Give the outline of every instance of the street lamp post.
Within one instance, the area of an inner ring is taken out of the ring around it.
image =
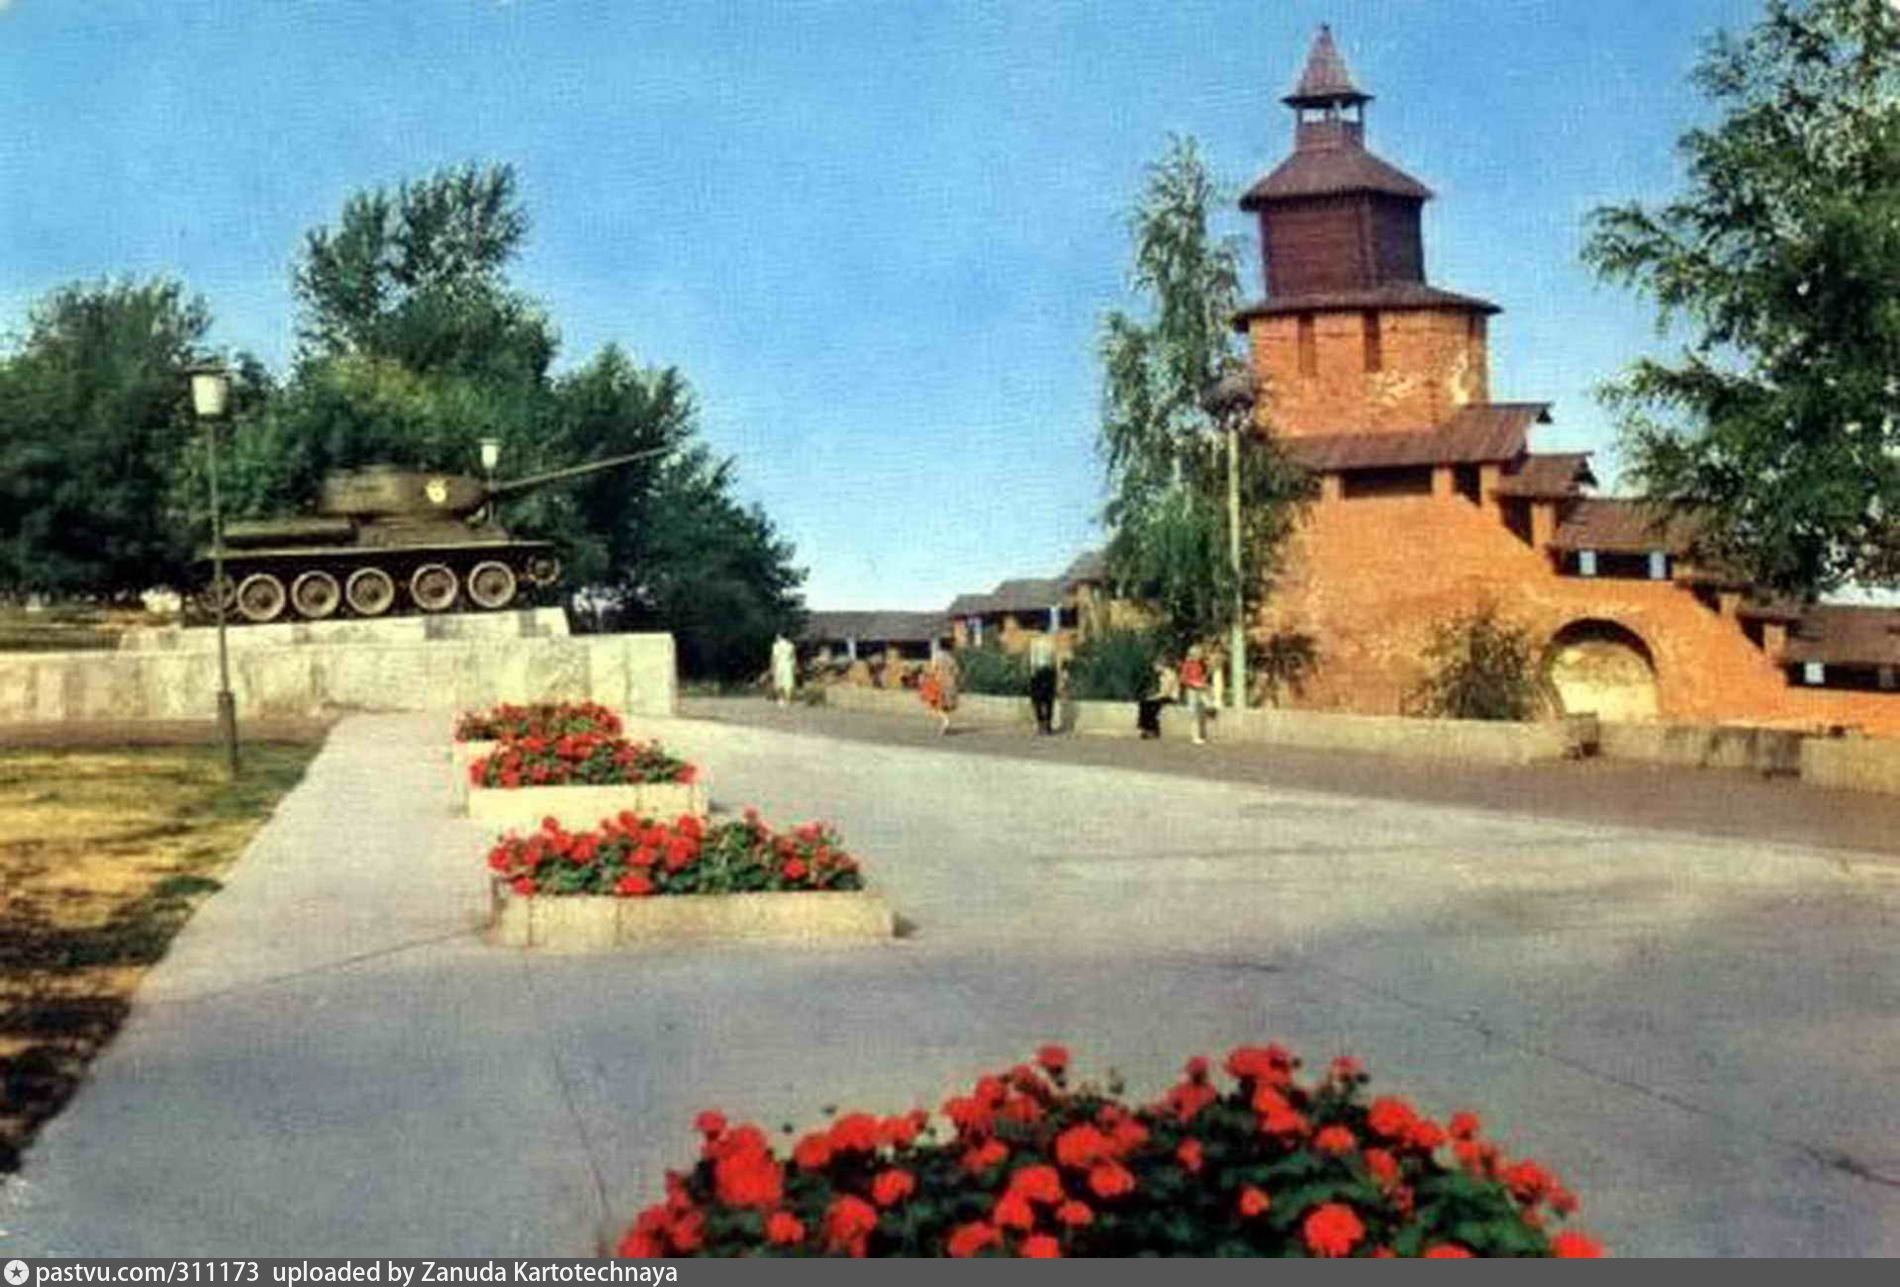
[[[230,388],[229,375],[220,364],[204,363],[189,369],[194,414],[205,424],[212,526],[212,550],[213,572],[211,595],[215,607],[219,668],[217,703],[219,731],[226,753],[229,775],[235,780],[240,767],[234,695],[231,690],[227,640],[227,597],[223,558],[223,544],[217,446],[219,426],[227,414]]]
[[[1227,460],[1227,534],[1233,598],[1229,645],[1232,705],[1243,710],[1247,703],[1246,668],[1245,576],[1242,551],[1240,485],[1240,435],[1243,427],[1251,421],[1259,389],[1251,370],[1239,363],[1230,363],[1204,393],[1203,406],[1224,430]]]

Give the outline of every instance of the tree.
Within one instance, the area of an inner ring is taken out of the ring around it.
[[[1107,467],[1109,498],[1103,514],[1111,533],[1107,552],[1109,576],[1119,593],[1149,605],[1171,652],[1222,633],[1232,624],[1235,596],[1226,535],[1225,478],[1221,439],[1200,403],[1207,388],[1229,364],[1241,361],[1231,321],[1240,306],[1238,245],[1209,231],[1210,210],[1219,195],[1193,140],[1176,137],[1161,160],[1149,167],[1146,185],[1130,220],[1135,252],[1131,282],[1147,303],[1145,318],[1109,312],[1103,326],[1104,406],[1099,445]],[[1245,609],[1250,616],[1268,590],[1310,484],[1265,435],[1248,435],[1241,455]]]
[[[0,364],[0,584],[16,592],[127,596],[174,580],[188,553],[189,535],[171,482],[180,457],[193,451],[198,435],[190,414],[184,370],[196,355],[211,321],[206,305],[174,280],[79,283],[58,289],[32,307],[18,351]]]
[[[695,444],[695,409],[688,383],[675,368],[643,367],[611,343],[574,371],[552,375],[559,335],[536,302],[512,288],[506,275],[529,229],[509,166],[463,166],[388,190],[361,192],[347,200],[337,224],[308,233],[295,280],[301,311],[299,369],[283,395],[254,425],[256,449],[279,463],[280,472],[240,491],[246,505],[269,509],[289,494],[311,496],[322,471],[377,461],[475,471],[480,439],[500,439],[506,474],[521,475],[636,451],[660,450],[655,459],[502,502],[509,529],[559,543],[569,583],[598,606],[601,624],[674,631],[685,671],[733,678],[759,669],[773,633],[798,625],[802,572],[765,514],[734,499],[734,468]]]
[[[1779,591],[1811,596],[1851,580],[1880,584],[1900,582],[1900,420],[1900,311],[1892,287],[1900,277],[1900,18],[1890,0],[1769,0],[1762,21],[1742,37],[1723,33],[1710,43],[1693,79],[1722,114],[1711,128],[1690,130],[1679,142],[1690,180],[1683,196],[1654,210],[1634,203],[1594,211],[1585,257],[1604,278],[1636,289],[1659,305],[1659,333],[1687,332],[1674,362],[1644,358],[1604,391],[1618,417],[1638,485],[1672,514],[1691,514],[1708,560]]]

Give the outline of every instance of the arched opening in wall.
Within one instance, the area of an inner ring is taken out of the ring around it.
[[[1562,714],[1595,714],[1603,720],[1622,722],[1652,722],[1659,716],[1656,675],[1652,651],[1638,635],[1618,623],[1602,619],[1585,619],[1572,622],[1556,633],[1546,651],[1543,674]]]

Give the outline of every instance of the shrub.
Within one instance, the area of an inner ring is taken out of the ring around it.
[[[1437,624],[1424,654],[1429,672],[1409,694],[1406,705],[1409,712],[1430,717],[1477,720],[1516,721],[1531,719],[1538,705],[1538,690],[1532,665],[1533,650],[1528,631],[1499,617],[1495,604],[1485,603],[1469,612]]]
[[[588,832],[566,832],[551,818],[530,835],[508,834],[489,853],[488,868],[520,894],[633,896],[862,889],[859,864],[842,847],[838,835],[823,823],[810,823],[776,835],[749,809],[742,820],[707,823],[689,813],[669,825],[624,812]]]
[[[1069,667],[1069,694],[1076,699],[1133,702],[1147,695],[1155,683],[1154,665],[1163,645],[1156,632],[1150,629],[1114,628],[1090,636],[1077,647]]]
[[[1305,682],[1318,667],[1321,658],[1318,643],[1312,635],[1295,631],[1277,631],[1250,651],[1250,663],[1259,688],[1270,703],[1278,705],[1287,694],[1297,696],[1302,692]]]
[[[700,1113],[701,1156],[689,1172],[668,1174],[665,1200],[642,1211],[619,1245],[621,1255],[1084,1256],[1594,1256],[1601,1248],[1585,1235],[1546,1228],[1578,1205],[1553,1175],[1532,1161],[1508,1161],[1466,1112],[1440,1126],[1395,1096],[1361,1099],[1366,1077],[1352,1059],[1334,1060],[1323,1078],[1302,1084],[1290,1054],[1271,1045],[1236,1049],[1225,1063],[1234,1087],[1220,1090],[1204,1058],[1189,1059],[1181,1080],[1150,1105],[1124,1106],[1117,1087],[1069,1086],[1066,1050],[1045,1046],[1035,1067],[1021,1066],[980,1079],[971,1093],[943,1104],[952,1132],[942,1139],[924,1111],[884,1118],[852,1111],[798,1140],[783,1161],[754,1126],[731,1127],[717,1111]]]
[[[474,760],[469,767],[470,782],[475,786],[510,789],[536,786],[674,783],[691,784],[697,776],[697,767],[672,755],[655,743],[634,742],[599,734],[577,733],[553,737],[529,736],[504,742],[496,751]]]
[[[542,703],[530,705],[502,704],[483,712],[468,712],[459,716],[454,733],[454,741],[504,740],[529,736],[550,737],[573,733],[620,734],[623,730],[619,717],[607,707],[591,702],[575,703]]]
[[[994,646],[960,649],[956,654],[960,691],[971,694],[1027,697],[1029,682],[1029,667],[1026,655],[1008,653]]]

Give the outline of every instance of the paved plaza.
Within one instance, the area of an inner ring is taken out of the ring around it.
[[[5,1255],[574,1255],[602,1249],[693,1148],[692,1113],[707,1106],[768,1126],[812,1124],[827,1104],[893,1110],[924,1104],[1051,1039],[1071,1044],[1082,1072],[1120,1069],[1137,1095],[1159,1090],[1185,1055],[1278,1037],[1315,1060],[1347,1052],[1434,1114],[1474,1106],[1509,1148],[1550,1164],[1585,1197],[1582,1224],[1622,1254],[1900,1254],[1900,826],[1900,803],[1830,801],[1787,784],[1648,770],[1431,771],[1360,758],[1268,757],[1139,743],[1041,743],[1003,733],[936,739],[756,704],[639,725],[707,766],[716,809],[756,803],[770,820],[833,819],[909,925],[890,945],[812,950],[728,947],[554,958],[486,948],[475,934],[484,906],[483,831],[455,815],[445,716],[352,716],[143,988],[132,1019],[67,1112],[48,1126],[0,1205]]]

